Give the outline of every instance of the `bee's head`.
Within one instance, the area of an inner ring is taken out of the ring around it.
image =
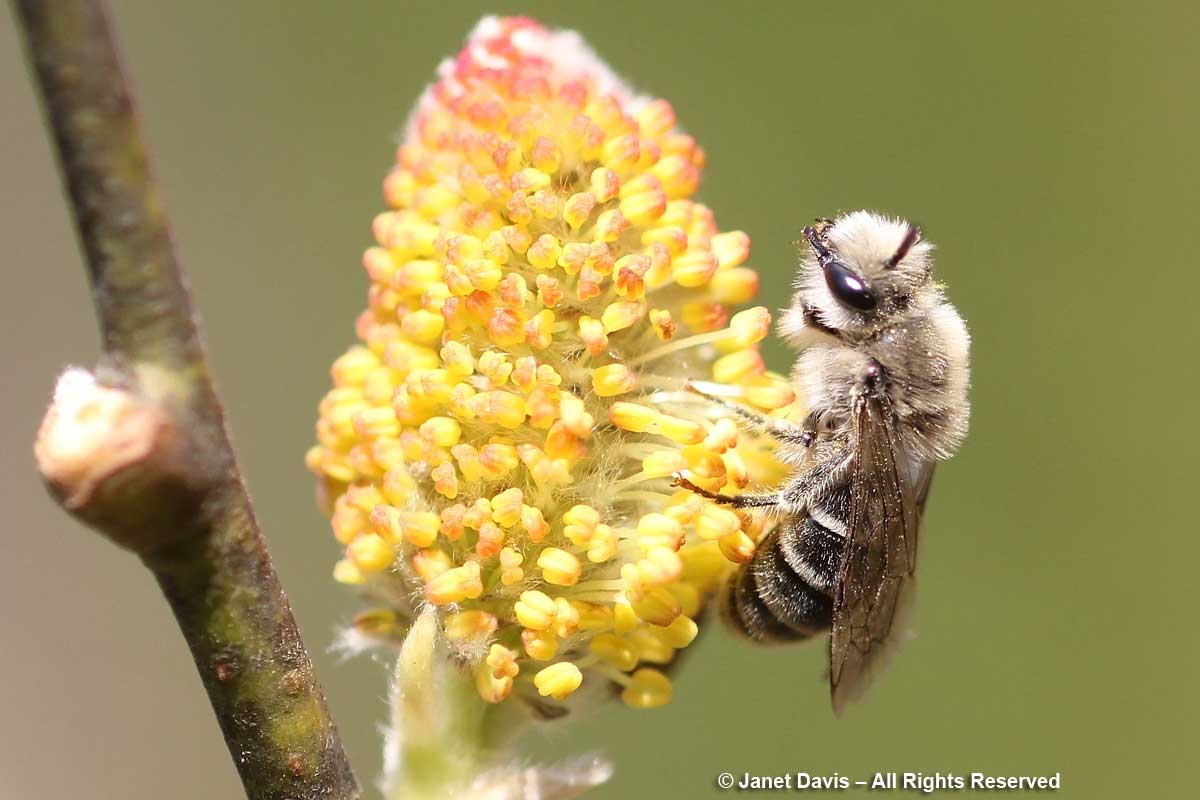
[[[897,321],[928,300],[932,286],[930,254],[933,245],[921,240],[919,228],[905,221],[887,218],[865,211],[858,211],[832,220],[821,220],[803,231],[807,250],[796,284],[797,293],[793,306],[784,318],[784,334],[801,338],[806,328],[824,328],[851,334],[869,333]]]

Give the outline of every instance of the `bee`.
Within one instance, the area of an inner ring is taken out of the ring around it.
[[[886,661],[913,595],[919,527],[936,462],[951,457],[965,438],[968,422],[969,336],[964,322],[931,277],[931,246],[909,222],[859,211],[803,229],[807,250],[796,281],[793,302],[781,317],[780,334],[801,349],[791,378],[811,410],[801,424],[765,416],[718,398],[747,424],[776,439],[780,459],[796,468],[775,492],[732,496],[712,494],[678,475],[676,483],[717,502],[740,508],[760,508],[779,514],[779,524],[758,546],[754,556],[733,575],[725,589],[721,610],[732,628],[755,641],[773,643],[805,640],[829,630],[829,683],[835,714],[858,696]]]

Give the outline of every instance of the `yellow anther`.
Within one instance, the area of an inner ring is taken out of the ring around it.
[[[620,190],[620,180],[613,170],[603,167],[594,169],[590,177],[591,192],[598,202],[603,203],[616,198]]]
[[[428,582],[443,574],[451,568],[452,564],[448,555],[445,551],[437,548],[428,548],[419,551],[412,556],[412,563],[414,570],[423,581]]]
[[[486,657],[485,662],[495,677],[500,678],[504,677],[515,678],[519,672],[516,653],[510,649],[498,643],[493,643]]]
[[[390,541],[402,540],[417,547],[428,547],[436,540],[442,520],[437,513],[420,511],[400,511],[392,506],[380,505],[372,512],[371,520],[379,534]]]
[[[749,383],[745,391],[746,400],[759,408],[770,409],[777,409],[782,408],[794,402],[796,398],[795,392],[787,382],[780,379],[774,379],[768,376],[761,376]]]
[[[513,679],[509,677],[496,678],[491,668],[486,662],[480,662],[474,669],[475,686],[478,693],[485,702],[493,704],[501,702],[510,695],[513,685]]]
[[[687,468],[687,461],[681,452],[670,450],[663,450],[651,454],[645,457],[642,462],[643,471],[647,477],[664,477],[681,472]]]
[[[640,143],[637,134],[628,134],[628,135],[613,137],[606,140],[602,150],[602,159],[604,163],[618,174],[626,173],[636,165],[641,154]]]
[[[557,238],[550,234],[542,234],[528,249],[526,256],[532,266],[538,269],[547,271],[554,268],[563,252],[561,244]]]
[[[461,566],[449,569],[425,584],[425,597],[431,603],[439,605],[461,602],[465,600],[478,598],[483,592],[480,567],[477,562],[469,561]]]
[[[511,429],[517,428],[525,421],[526,412],[525,403],[519,395],[503,391],[489,391],[478,394],[470,400],[470,407],[481,421]]]
[[[628,640],[621,636],[611,633],[601,633],[594,638],[589,646],[589,651],[607,663],[624,672],[631,670],[637,665],[637,653]]]
[[[543,309],[537,313],[525,323],[524,331],[526,342],[535,349],[543,350],[551,346],[553,342],[553,331],[556,320],[555,313],[548,309]]]
[[[592,563],[601,563],[613,557],[617,552],[620,541],[616,531],[609,526],[601,523],[595,529],[588,543],[587,556]]]
[[[771,317],[770,312],[764,307],[759,306],[739,312],[731,318],[729,327],[733,336],[732,341],[736,347],[749,347],[763,340],[770,333]]]
[[[586,449],[575,435],[569,432],[563,422],[556,422],[551,427],[546,437],[545,444],[545,453],[552,458],[564,458],[572,461],[580,458],[586,453]]]
[[[366,514],[360,509],[350,505],[346,500],[346,496],[342,495],[335,504],[331,520],[332,528],[336,539],[343,544],[348,544],[360,535],[366,532],[368,527],[368,519]]]
[[[739,564],[747,563],[753,556],[756,549],[754,541],[740,530],[722,537],[718,542],[721,553],[731,562]]]
[[[596,527],[600,522],[600,514],[595,508],[584,504],[578,504],[569,509],[563,516],[564,530],[564,536],[570,541],[580,547],[586,547]]]
[[[615,396],[632,391],[638,382],[636,376],[629,368],[622,364],[611,364],[594,369],[592,373],[592,383],[593,389],[598,396],[603,397]]]
[[[465,526],[474,530],[480,530],[485,523],[491,521],[491,505],[489,500],[481,497],[476,499],[473,504],[466,509],[463,518],[463,522]]]
[[[501,550],[506,537],[504,530],[492,521],[486,521],[480,527],[475,549],[477,555],[482,559],[488,559],[498,554]]]
[[[759,286],[759,278],[757,272],[749,268],[739,267],[725,270],[719,270],[712,278],[709,288],[714,298],[720,302],[735,305],[749,302],[757,293]]]
[[[404,466],[390,467],[383,480],[381,500],[394,505],[402,505],[406,503],[416,489],[415,481]]]
[[[669,311],[661,309],[651,309],[649,312],[649,318],[657,336],[661,340],[665,341],[673,338],[678,328]]]
[[[523,308],[528,298],[529,292],[527,283],[523,277],[516,273],[509,272],[500,282],[497,287],[497,293],[505,306],[516,309]]]
[[[526,628],[533,630],[550,630],[554,624],[557,613],[557,607],[555,601],[543,592],[536,590],[528,590],[522,593],[514,605],[514,614],[518,622]]]
[[[722,453],[731,448],[736,447],[738,439],[738,426],[732,419],[726,417],[716,421],[708,432],[703,442],[704,448],[717,453]]]
[[[721,456],[707,451],[700,447],[693,446],[685,449],[683,453],[687,461],[691,479],[714,492],[726,484],[726,469],[725,464]]]
[[[609,413],[611,422],[618,427],[628,431],[642,433],[652,431],[659,422],[661,415],[655,410],[643,405],[636,403],[618,401],[613,404]]]
[[[522,489],[517,488],[511,488],[494,496],[490,502],[493,521],[504,527],[511,527],[517,524],[521,518],[523,495]]]
[[[430,418],[420,425],[419,430],[421,437],[429,443],[439,447],[451,447],[459,442],[462,434],[462,428],[457,421],[449,417],[436,416]]]
[[[669,625],[662,629],[660,634],[667,644],[676,649],[680,649],[689,645],[698,635],[698,627],[695,621],[686,615],[681,615]]]
[[[457,541],[465,531],[464,518],[467,510],[464,504],[458,503],[443,509],[439,515],[439,531],[449,542]]]
[[[560,662],[551,665],[539,671],[534,678],[534,683],[540,695],[554,698],[558,700],[563,700],[576,690],[582,683],[582,673],[574,663],[568,662]]]
[[[365,583],[365,577],[356,565],[348,559],[341,559],[335,565],[333,571],[333,577],[336,582],[345,585],[360,585]]]
[[[505,307],[499,307],[492,310],[487,326],[488,337],[496,346],[506,347],[524,342],[526,336],[525,329],[526,318],[518,311]]]
[[[444,274],[444,267],[439,261],[425,260],[411,260],[396,270],[390,281],[391,287],[401,294],[407,296],[419,296],[432,284],[441,282]]]
[[[444,327],[444,320],[442,316],[422,309],[407,312],[401,322],[401,330],[409,337],[420,342],[429,343],[436,341],[441,335]]]
[[[492,291],[501,282],[502,272],[498,264],[490,259],[482,258],[475,258],[462,265],[463,271],[473,288],[484,291]]]
[[[559,548],[550,547],[542,550],[537,559],[537,565],[542,571],[544,579],[549,583],[559,586],[572,586],[577,583],[582,573],[582,565],[577,557]]]
[[[524,579],[524,572],[520,565],[524,562],[523,555],[510,547],[505,547],[500,550],[499,558],[501,569],[501,582],[508,587],[519,583]]]
[[[372,351],[364,347],[357,346],[351,348],[334,362],[331,372],[335,385],[339,387],[349,387],[361,385],[367,374],[380,366],[380,360]]]
[[[712,370],[714,380],[719,383],[736,384],[752,376],[760,374],[766,369],[761,356],[757,350],[751,349],[746,349],[733,352],[720,357],[714,362]]]
[[[431,470],[430,475],[434,482],[434,490],[449,499],[454,499],[458,493],[458,485],[457,476],[453,464],[447,461]]]
[[[664,641],[660,633],[661,628],[651,625],[642,625],[630,632],[629,638],[637,653],[640,661],[652,663],[665,664],[670,662],[674,656],[674,649]]]
[[[570,605],[579,615],[579,630],[586,631],[599,631],[611,629],[613,623],[613,615],[612,610],[609,606],[578,600],[570,600]]]
[[[638,544],[645,552],[657,547],[664,547],[677,551],[683,543],[686,535],[684,526],[677,520],[663,513],[654,512],[643,515],[637,523]]]
[[[686,231],[682,227],[671,225],[665,225],[661,218],[658,225],[643,232],[641,239],[642,245],[660,245],[666,248],[668,254],[672,257],[679,255],[687,250],[688,238]]]
[[[537,298],[540,303],[549,309],[555,307],[564,295],[562,288],[558,280],[547,275],[539,274],[536,278],[536,284],[538,288]]]
[[[724,453],[722,457],[725,465],[725,470],[728,483],[738,488],[745,488],[750,482],[750,472],[745,462],[737,451],[731,450]]]
[[[655,176],[660,180],[662,187],[668,198],[677,199],[685,197],[693,193],[698,188],[700,175],[699,169],[684,156],[677,154],[668,154],[657,162],[651,169],[651,174]]]
[[[535,192],[527,198],[526,202],[538,217],[545,219],[553,219],[557,217],[562,207],[562,200],[555,191],[548,189],[542,189]]]
[[[533,243],[533,237],[528,230],[518,225],[509,225],[501,228],[500,232],[508,246],[517,253],[522,254],[526,253]]]
[[[474,372],[475,362],[469,346],[457,341],[448,341],[442,347],[440,353],[443,364],[448,376],[452,380],[460,380],[469,376]]]
[[[477,370],[489,379],[493,387],[498,388],[507,382],[514,368],[513,364],[508,360],[504,353],[496,350],[487,350],[479,357]]]
[[[557,597],[555,601],[557,609],[554,631],[559,638],[567,638],[577,632],[580,626],[581,614],[571,602],[562,597]]]
[[[521,638],[524,649],[528,656],[535,661],[549,661],[558,653],[559,643],[555,635],[548,631],[536,631],[527,629],[521,632]]]
[[[400,617],[395,610],[388,608],[372,608],[359,612],[354,616],[352,625],[355,630],[368,636],[377,637],[386,637],[394,635],[399,632]]]
[[[608,339],[603,322],[583,314],[578,320],[579,335],[591,355],[598,355],[606,350],[608,346]]]
[[[659,416],[657,433],[677,443],[687,445],[694,445],[704,441],[705,436],[703,427],[698,423],[690,420],[686,420],[664,414]]]
[[[563,392],[559,398],[560,406],[560,417],[567,430],[576,436],[583,438],[589,436],[595,423],[594,419],[591,414],[587,412],[582,400],[570,392]]]
[[[654,625],[663,626],[670,625],[682,612],[680,604],[671,593],[661,586],[626,590],[634,613],[641,619]]]
[[[558,144],[551,138],[547,136],[539,136],[535,141],[531,154],[531,160],[534,166],[543,173],[550,174],[556,173],[561,166],[562,156]]]
[[[682,615],[695,619],[701,611],[703,599],[696,584],[684,581],[678,581],[666,587],[681,605]]]
[[[741,520],[735,512],[714,503],[706,503],[696,522],[697,534],[704,540],[716,540],[741,530],[742,524]]]
[[[632,708],[643,709],[659,707],[670,703],[673,695],[673,689],[670,679],[660,671],[649,668],[641,668],[634,673],[630,682],[623,690],[621,696],[624,703]]]
[[[618,635],[626,635],[640,625],[640,621],[628,602],[622,602],[618,601],[613,604],[613,630]]]
[[[645,313],[645,308],[642,303],[634,301],[620,301],[609,304],[602,313],[601,320],[606,333],[612,333],[629,327],[639,320]]]
[[[704,250],[693,250],[685,253],[675,259],[672,263],[672,276],[679,285],[691,288],[705,286],[717,271],[717,259],[711,252]]]
[[[663,546],[651,547],[645,558],[638,560],[635,565],[640,583],[645,586],[663,586],[679,578],[682,573],[682,562],[674,549]]]
[[[587,264],[591,256],[591,249],[589,244],[585,242],[572,242],[564,245],[562,252],[557,261],[557,265],[563,268],[567,275],[578,275]]]
[[[482,243],[475,237],[467,234],[455,233],[447,237],[444,241],[446,260],[458,266],[465,266],[469,261],[481,257],[483,252]]]
[[[631,225],[619,208],[605,211],[598,216],[593,232],[593,238],[598,242],[616,242]]]
[[[448,640],[457,643],[464,643],[488,638],[497,630],[499,621],[493,614],[480,610],[470,610],[447,615],[444,624],[444,631]]]
[[[562,212],[563,220],[573,229],[578,229],[586,222],[596,205],[596,197],[590,192],[572,194],[564,204]]]
[[[513,470],[519,463],[517,448],[511,444],[504,442],[493,441],[480,449],[480,462],[491,478],[495,479],[502,478]]]
[[[750,237],[742,231],[730,231],[713,236],[710,243],[710,247],[717,259],[722,270],[740,266],[748,258],[750,251]]]
[[[513,383],[524,392],[528,392],[532,390],[536,376],[537,362],[535,358],[531,356],[524,356],[516,359],[511,376]]]
[[[521,509],[521,515],[520,519],[521,525],[526,531],[531,542],[538,543],[542,541],[550,531],[550,526],[545,520],[541,510],[533,506],[523,505]]]
[[[639,126],[640,133],[647,138],[655,139],[662,136],[671,130],[675,125],[676,120],[674,111],[670,103],[665,100],[657,99],[648,103],[638,110],[634,116]]]
[[[347,558],[361,571],[367,573],[382,572],[391,566],[395,557],[395,552],[390,544],[377,534],[370,533],[359,536],[347,546]]]

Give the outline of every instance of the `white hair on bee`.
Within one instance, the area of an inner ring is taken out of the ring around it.
[[[969,409],[967,398],[969,337],[964,323],[932,278],[932,243],[921,239],[919,229],[907,221],[858,210],[833,220],[823,220],[805,231],[809,244],[796,280],[796,293],[790,308],[782,314],[780,333],[803,350],[797,361],[793,380],[805,390],[810,406],[831,409],[840,419],[848,419],[853,390],[868,359],[875,358],[888,371],[891,400],[900,419],[913,423],[902,428],[906,446],[917,460],[947,459],[965,439]]]

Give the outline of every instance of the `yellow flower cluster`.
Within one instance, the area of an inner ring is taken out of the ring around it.
[[[548,31],[527,18],[485,19],[419,103],[384,189],[389,208],[374,220],[375,245],[363,257],[371,287],[355,345],[332,366],[334,387],[323,400],[308,466],[320,477],[345,556],[334,569],[337,581],[359,586],[381,605],[356,620],[359,631],[382,640],[400,632],[421,602],[439,606],[443,634],[485,700],[496,703],[517,692],[541,704],[568,697],[590,676],[618,683],[628,705],[651,708],[670,700],[671,681],[658,669],[697,636],[696,617],[732,563],[748,560],[763,523],[671,486],[677,473],[714,492],[772,479],[772,462],[758,443],[743,442],[727,410],[687,388],[690,380],[716,380],[730,398],[768,411],[794,400],[786,380],[766,372],[756,344],[768,334],[771,316],[761,307],[730,314],[757,292],[757,275],[745,266],[750,240],[741,232],[719,233],[710,210],[692,200],[705,156],[692,137],[678,131],[670,104],[632,96],[573,34]]]

